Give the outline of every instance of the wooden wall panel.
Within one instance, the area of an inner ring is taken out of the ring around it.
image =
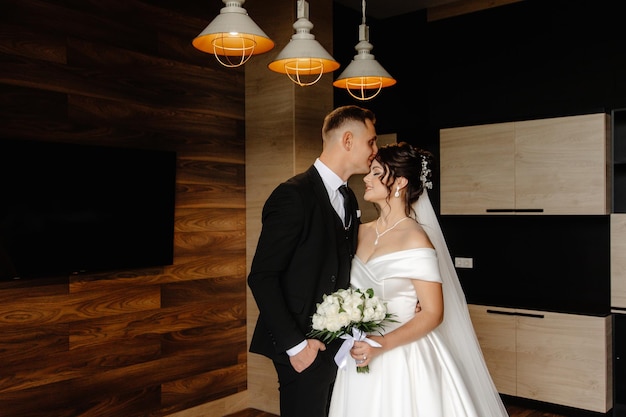
[[[0,9],[0,137],[177,151],[177,173],[173,265],[13,282],[0,282],[0,414],[15,417],[39,416],[156,417],[182,412],[207,403],[229,404],[231,412],[246,407],[247,379],[246,312],[245,112],[244,69],[225,69],[211,56],[195,50],[190,42],[224,6],[220,1],[136,0],[5,0]]]
[[[264,28],[269,36],[277,42],[275,50],[251,59],[246,65],[246,164],[247,266],[251,265],[261,227],[261,212],[263,204],[273,189],[281,182],[311,166],[322,150],[321,129],[324,117],[333,107],[332,74],[325,74],[314,86],[300,87],[292,83],[286,75],[273,73],[266,70],[267,65],[284,47],[292,36],[296,2],[292,2],[289,7],[270,8],[261,2],[246,3],[247,9]],[[248,354],[248,396],[250,407],[279,415],[277,374],[269,358],[256,354]],[[332,0],[323,0],[311,5],[311,21],[315,25],[312,32],[323,47],[332,54]],[[249,290],[247,303],[248,335],[250,339],[258,317],[258,308]]]

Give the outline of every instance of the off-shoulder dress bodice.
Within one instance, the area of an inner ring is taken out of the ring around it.
[[[396,316],[395,319],[401,323],[388,324],[383,332],[392,330],[413,317],[417,301],[419,297],[416,293],[412,281],[414,279],[436,282],[441,282],[435,249],[427,248],[415,248],[391,253],[375,257],[365,262],[355,256],[352,263],[351,286],[364,289],[372,288],[377,296],[387,304],[388,311]]]

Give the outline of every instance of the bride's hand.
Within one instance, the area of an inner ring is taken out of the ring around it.
[[[357,366],[364,366],[369,364],[373,358],[377,356],[380,352],[380,348],[372,346],[365,342],[361,341],[355,341],[353,346],[350,352],[351,356],[355,359]],[[368,336],[368,338],[377,342],[380,343],[382,337],[376,336]]]

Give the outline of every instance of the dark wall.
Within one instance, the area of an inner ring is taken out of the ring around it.
[[[428,56],[431,75],[428,98],[429,124],[436,130],[446,127],[612,111],[626,102],[626,55],[619,52],[624,39],[618,20],[619,13],[614,2],[606,1],[526,0],[518,3],[439,21],[428,24],[429,42]],[[590,314],[606,314],[610,312],[609,224],[607,216],[564,216],[544,217],[522,216],[505,219],[487,217],[478,219],[470,216],[463,219],[442,219],[452,240],[450,244],[452,252],[464,252],[477,258],[475,270],[458,270],[470,302]]]
[[[399,139],[427,147],[437,145],[439,128],[599,112],[626,107],[626,56],[623,52],[624,38],[618,3],[607,0],[525,0],[520,2],[427,23],[427,13],[423,11],[378,21],[368,17],[373,54],[379,62],[399,82],[370,101],[360,102],[352,98],[344,91],[335,88],[335,104],[360,103],[375,110],[379,117],[378,130],[382,133],[399,133]],[[343,66],[334,75],[339,75],[352,58],[358,38],[358,26],[361,21],[360,13],[335,5],[334,45],[335,56]]]
[[[475,216],[442,216],[441,223],[452,257],[468,257],[473,259],[473,269],[457,268],[458,275],[469,303],[592,315],[610,315],[610,259],[609,216],[542,216]]]
[[[357,104],[372,109],[377,115],[377,133],[396,133],[404,140],[422,135],[430,130],[428,119],[429,111],[429,103],[427,98],[428,66],[424,56],[427,36],[426,11],[416,13],[380,21],[368,17],[366,22],[369,27],[370,39],[373,48],[371,52],[379,63],[398,81],[396,85],[385,89],[376,97],[367,101],[359,101],[353,98],[344,90],[334,88],[334,101],[336,106],[347,104]],[[341,63],[341,68],[334,73],[335,79],[347,67],[356,53],[354,48],[359,41],[359,25],[362,20],[361,13],[335,4],[334,13],[334,57]]]
[[[429,84],[429,106],[431,123],[437,128],[504,121],[521,120],[605,111],[626,101],[626,79],[624,54],[618,52],[621,48],[619,14],[615,2],[586,0],[565,1],[561,0],[525,1],[427,24],[430,38],[428,54],[433,82]]]
[[[607,0],[525,0],[520,2],[436,21],[428,22],[426,12],[420,12],[378,21],[368,19],[373,55],[398,82],[369,102],[359,102],[373,109],[379,118],[377,128],[380,133],[398,133],[398,138],[439,154],[439,128],[603,112],[626,107],[626,54],[623,49],[625,39],[618,3]],[[454,256],[475,257],[475,270],[458,270],[470,302],[605,315],[609,310],[609,229],[607,216],[531,217],[506,218],[489,216],[444,217],[441,222],[450,235],[449,244]],[[334,50],[338,52],[355,45],[360,16],[347,20],[350,12],[336,9]],[[335,90],[335,101],[340,104],[359,103],[343,91]],[[438,207],[438,182],[436,177],[433,204]],[[338,57],[344,67],[352,58]]]

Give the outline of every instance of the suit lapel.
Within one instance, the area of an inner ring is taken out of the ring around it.
[[[313,165],[306,172],[312,185],[312,187],[319,201],[324,201],[322,212],[324,217],[324,221],[328,229],[332,229],[333,233],[337,226],[337,222],[343,224],[332,205],[325,186],[322,179],[317,170]],[[356,251],[358,229],[360,224],[360,217],[357,216],[358,201],[352,189],[348,188],[353,208],[352,217],[355,221],[353,221],[351,226],[347,233],[350,234],[351,252],[353,255]]]

